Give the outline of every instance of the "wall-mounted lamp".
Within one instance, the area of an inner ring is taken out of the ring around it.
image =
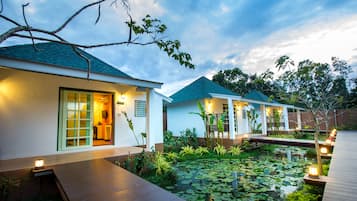
[[[34,163],[34,169],[37,170],[45,168],[44,167],[44,160],[42,159],[36,159]]]
[[[321,146],[320,151],[322,154],[327,154],[328,153],[328,149],[326,147],[322,147]]]
[[[121,94],[118,101],[117,100],[117,104],[124,105],[125,101],[126,101],[126,97],[125,94]]]
[[[319,176],[318,169],[316,165],[313,165],[309,167],[308,172],[308,176],[312,178],[319,178]]]

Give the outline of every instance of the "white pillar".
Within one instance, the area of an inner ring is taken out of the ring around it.
[[[146,144],[148,149],[155,149],[155,141],[154,137],[153,126],[152,124],[154,123],[152,120],[154,114],[152,114],[156,111],[152,111],[151,108],[152,108],[154,103],[153,104],[152,98],[154,94],[154,91],[151,89],[147,89],[146,92],[146,131],[145,129],[146,135]]]
[[[229,131],[230,139],[234,139],[235,137],[235,126],[234,115],[234,111],[233,111],[234,109],[233,102],[231,98],[229,98],[227,99],[228,105],[228,110],[229,126]]]
[[[289,130],[289,126],[288,113],[288,108],[287,107],[283,107],[283,112],[284,124],[284,128],[287,132]]]
[[[262,130],[262,134],[265,135],[267,134],[267,126],[266,113],[266,109],[265,105],[260,105],[261,118],[261,122],[262,126],[261,125]]]
[[[297,109],[297,113],[296,111],[297,115],[297,129],[301,130],[302,127],[301,122],[301,114],[300,110]]]

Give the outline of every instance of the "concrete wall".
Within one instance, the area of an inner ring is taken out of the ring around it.
[[[57,151],[58,122],[59,102],[59,87],[110,92],[115,94],[114,102],[117,102],[123,93],[126,97],[124,105],[114,104],[115,113],[114,130],[114,146],[118,147],[136,145],[135,139],[129,129],[124,117],[121,112],[126,111],[129,117],[132,118],[136,133],[139,134],[146,131],[146,117],[134,117],[134,100],[146,100],[146,92],[136,92],[136,87],[78,79],[14,70],[10,69],[0,68],[0,159],[4,159],[44,155],[62,153]],[[153,117],[153,122],[163,122],[159,119],[162,112],[162,102],[157,105],[153,104],[152,112],[158,115],[157,118]],[[153,130],[159,130],[155,133],[162,135],[162,125],[157,125]],[[100,146],[85,149],[99,149],[104,147]],[[153,140],[162,141],[159,136]],[[154,103],[160,98],[153,98]]]
[[[195,127],[197,134],[198,137],[204,137],[205,128],[202,120],[199,116],[194,114],[190,114],[190,112],[199,112],[196,101],[189,101],[191,102],[187,102],[178,104],[169,104],[167,107],[167,126],[169,131],[172,131],[175,136],[179,136],[181,131],[185,130],[187,128],[191,129]]]

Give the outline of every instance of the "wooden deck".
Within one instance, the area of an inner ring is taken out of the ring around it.
[[[89,151],[75,152],[60,154],[43,156],[23,158],[6,160],[0,160],[0,172],[10,171],[24,169],[33,168],[35,160],[40,158],[45,160],[45,166],[50,166],[69,163],[97,159],[114,157],[126,155],[130,152],[131,154],[140,153],[142,150],[142,148],[134,147],[123,147],[121,148],[112,148],[99,150]]]
[[[333,154],[328,175],[329,179],[326,184],[323,197],[323,201],[356,201],[357,199],[357,131],[339,131],[336,140]]]
[[[182,199],[171,193],[157,186],[152,184],[137,176],[117,166],[110,162],[103,159],[98,159],[96,160],[86,161],[68,164],[54,166],[53,170],[58,182],[60,189],[63,193],[65,200],[74,201],[96,201],[100,200],[111,201],[116,201],[120,200],[133,201],[183,201]]]
[[[254,135],[248,138],[249,142],[255,142],[271,144],[275,144],[292,146],[309,147],[315,147],[315,144],[313,140],[292,139],[282,138],[278,138],[268,137],[264,135],[254,136]],[[323,146],[331,146],[331,145],[326,143],[323,141],[319,141],[319,144]]]

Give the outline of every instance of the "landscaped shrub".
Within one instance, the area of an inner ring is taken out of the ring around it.
[[[221,156],[225,155],[227,151],[224,146],[223,146],[219,144],[218,144],[213,148],[215,149],[213,149],[216,154],[220,156]]]
[[[321,196],[322,196],[323,192],[323,188],[316,186],[315,186],[304,184],[300,189],[294,192],[287,195],[286,198],[287,201],[318,201]]]
[[[228,154],[229,152],[232,156],[236,156],[240,154],[241,152],[241,150],[239,146],[231,146],[229,150],[228,149]]]
[[[170,162],[176,163],[178,158],[179,158],[178,154],[175,152],[168,152],[166,155],[167,160]]]
[[[181,146],[186,146],[188,145],[194,147],[192,148],[197,148],[198,146],[198,140],[197,136],[196,129],[194,128],[191,130],[187,128],[183,131],[182,131],[180,136],[178,140],[181,144]]]
[[[193,147],[188,145],[186,146],[181,148],[180,155],[184,156],[187,155],[191,155],[195,154],[195,151]]]
[[[199,146],[195,151],[195,153],[201,156],[205,154],[208,154],[209,152],[207,147],[203,147]]]
[[[307,134],[305,132],[295,131],[293,134],[294,138],[299,139],[306,139],[307,138]]]

